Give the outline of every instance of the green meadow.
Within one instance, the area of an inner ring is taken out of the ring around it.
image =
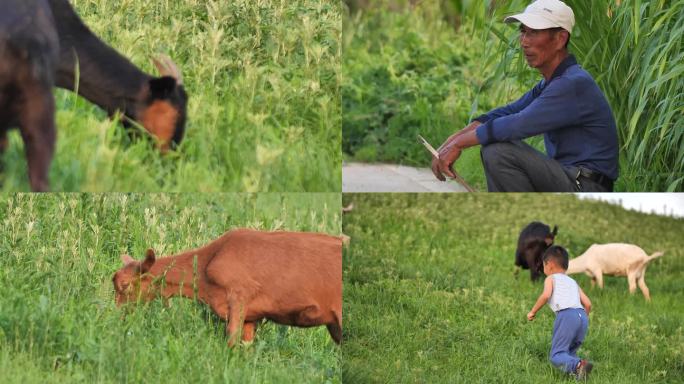
[[[435,1],[387,0],[346,0],[347,10],[343,19],[342,98],[342,148],[346,159],[365,162],[387,162],[426,167],[430,164],[430,155],[416,139],[420,133],[436,148],[449,136],[483,113],[516,100],[542,79],[539,72],[529,67],[520,53],[517,28],[502,22],[505,16],[523,11],[530,2],[525,0],[497,1],[445,0]],[[684,33],[684,0],[662,1],[566,0],[574,10],[576,22],[568,49],[594,78],[608,99],[617,124],[620,149],[620,177],[615,186],[616,191],[684,191],[684,97],[684,67],[681,63],[684,50],[682,39],[672,39]],[[457,171],[471,184],[484,191],[486,187],[479,148],[466,149],[456,164]],[[532,145],[543,151],[541,136],[529,139]]]
[[[152,1],[72,0],[72,4],[92,31],[146,72],[157,75],[149,57],[162,53],[172,57],[182,72],[189,99],[186,135],[178,150],[162,157],[146,137],[131,138],[117,121],[110,120],[102,110],[68,91],[56,90],[58,138],[55,155],[50,171],[51,190],[55,191],[122,192],[168,191],[181,192],[278,192],[301,191],[320,192],[339,191],[341,187],[340,123],[341,119],[339,89],[341,16],[340,5],[333,1],[298,0],[294,1],[230,1],[208,0]],[[17,129],[10,133],[10,148],[0,159],[4,166],[0,171],[0,191],[29,191],[23,143]]]
[[[565,246],[573,258],[594,243],[625,242],[639,245],[649,254],[661,250],[666,253],[647,267],[646,279],[653,301],[646,302],[640,292],[630,297],[626,278],[606,276],[604,289],[592,288],[586,275],[572,275],[593,302],[588,335],[578,354],[596,363],[590,383],[681,383],[684,376],[684,305],[682,301],[684,262],[683,242],[684,220],[634,212],[601,202],[581,200],[571,195],[530,194],[458,195],[401,195],[345,194],[343,204],[354,203],[354,210],[343,217],[343,232],[351,237],[351,246],[345,250],[343,259],[345,342],[342,354],[342,380],[352,383],[517,383],[576,382],[551,365],[548,359],[554,314],[545,306],[531,323],[525,318],[543,288],[541,283],[531,284],[528,270],[514,276],[514,254],[520,230],[531,221],[539,220],[559,227],[556,244]]]
[[[152,301],[127,312],[115,306],[112,276],[122,265],[119,256],[125,252],[140,260],[149,246],[160,255],[169,255],[206,244],[231,228],[246,227],[268,230],[284,229],[340,234],[340,194],[113,194],[0,194],[0,286],[4,287],[0,300],[0,383],[15,383],[340,383],[340,347],[334,344],[325,327],[303,329],[266,322],[261,325],[252,344],[229,350],[224,332],[226,326],[208,307],[184,298],[174,298],[167,307],[160,301]]]

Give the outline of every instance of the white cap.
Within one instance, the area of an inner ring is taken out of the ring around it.
[[[507,23],[520,22],[531,29],[546,29],[558,27],[565,29],[568,33],[572,33],[572,29],[575,23],[574,13],[571,8],[561,1],[557,0],[537,0],[530,4],[523,13],[507,17],[503,21]]]

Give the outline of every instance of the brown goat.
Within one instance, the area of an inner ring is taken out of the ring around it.
[[[137,300],[148,301],[159,297],[166,298],[178,295],[199,300],[209,305],[216,314],[227,322],[228,345],[233,346],[239,340],[241,331],[242,340],[248,342],[253,340],[258,322],[263,319],[268,319],[280,324],[307,327],[325,325],[334,341],[339,344],[342,337],[342,240],[338,237],[315,233],[277,231],[267,232],[244,229],[236,229],[228,232],[204,247],[157,259],[152,249],[148,249],[144,261],[137,261],[127,255],[122,255],[123,266],[113,277],[117,305]]]
[[[49,189],[48,175],[56,141],[55,106],[52,90],[54,86],[76,91],[85,98],[103,108],[111,115],[122,114],[125,126],[136,120],[154,137],[161,152],[166,152],[182,141],[186,120],[187,98],[180,71],[170,58],[163,56],[153,60],[161,76],[155,77],[143,72],[93,34],[78,16],[68,0],[1,0],[0,8],[0,156],[8,146],[7,133],[11,128],[19,127],[25,147],[30,183],[32,191],[45,191]]]

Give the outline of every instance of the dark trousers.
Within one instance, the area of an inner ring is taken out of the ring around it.
[[[489,192],[607,192],[603,186],[588,179],[580,178],[581,189],[576,182],[575,177],[577,173],[577,168],[564,168],[561,164],[521,141],[492,143],[481,148],[481,157],[485,172]]]

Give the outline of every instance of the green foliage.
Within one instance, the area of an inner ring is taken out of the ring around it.
[[[130,139],[118,123],[110,121],[102,111],[67,91],[56,91],[58,136],[56,154],[50,171],[51,189],[57,191],[195,191],[210,192],[233,191],[335,191],[341,189],[340,121],[341,117],[339,87],[341,18],[340,5],[333,1],[226,1],[208,0],[166,1],[101,1],[73,0],[73,5],[89,27],[99,36],[148,73],[156,73],[148,57],[162,52],[172,57],[183,73],[189,99],[186,138],[176,153],[161,157],[148,140]],[[17,130],[10,134],[10,149],[0,160],[6,165],[0,175],[0,187],[6,191],[25,191],[29,189],[22,141]]]
[[[444,14],[444,6],[438,2],[422,2],[417,6],[391,12],[380,6],[350,15],[346,20],[343,37],[344,53],[343,59],[342,108],[343,151],[354,159],[366,161],[388,161],[413,165],[426,165],[429,161],[429,155],[416,139],[419,133],[436,147],[452,133],[461,128],[480,113],[510,101],[512,95],[525,91],[516,81],[493,81],[499,59],[489,53],[502,44],[496,39],[489,38],[486,28],[470,19],[456,31]],[[472,184],[485,190],[485,183],[477,149],[466,151],[457,164],[458,171]],[[476,2],[468,6],[478,12],[480,8]]]
[[[606,276],[604,290],[590,288],[589,278],[583,275],[573,275],[593,303],[588,336],[579,353],[596,363],[591,383],[680,383],[684,368],[684,329],[681,321],[684,305],[681,300],[681,278],[684,268],[681,234],[684,230],[684,220],[626,211],[617,206],[579,199],[571,195],[533,194],[463,194],[449,195],[427,194],[345,194],[343,205],[354,202],[354,211],[344,216],[343,231],[352,238],[350,247],[343,252],[345,344],[342,353],[342,374],[345,382],[420,383],[517,383],[572,382],[548,362],[554,313],[544,307],[533,322],[527,322],[526,315],[542,290],[542,284],[531,284],[527,270],[514,276],[514,254],[520,230],[531,221],[538,220],[560,227],[555,243],[566,247],[573,258],[594,243],[625,242],[641,245],[648,254],[662,249],[666,254],[649,265],[645,278],[651,292],[652,302],[646,302],[640,292],[630,297],[626,278]]]
[[[146,248],[153,247],[159,255],[167,255],[203,245],[230,229],[242,227],[340,233],[340,197],[336,194],[108,194],[24,194],[0,195],[0,286],[4,287],[0,300],[0,383],[127,382],[215,383],[222,382],[257,383],[340,383],[339,348],[332,341],[325,327],[303,329],[265,323],[258,329],[254,343],[231,350],[226,345],[225,324],[204,305],[184,298],[172,299],[168,308],[160,301],[149,302],[126,314],[115,306],[111,277],[121,266],[120,255],[126,252],[141,260]]]

